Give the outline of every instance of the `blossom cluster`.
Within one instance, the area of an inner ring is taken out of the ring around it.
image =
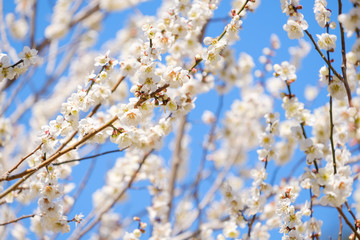
[[[12,80],[20,75],[25,73],[29,68],[31,65],[35,65],[38,62],[39,58],[37,55],[38,51],[35,49],[31,49],[27,46],[25,46],[22,52],[21,51],[18,55],[19,60],[15,63],[11,65],[10,59],[8,55],[3,53],[0,54],[0,81],[3,81],[5,79]]]

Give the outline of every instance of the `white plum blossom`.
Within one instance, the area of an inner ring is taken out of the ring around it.
[[[19,56],[24,62],[25,67],[27,67],[31,65],[33,65],[37,63],[39,58],[37,55],[38,51],[35,49],[30,49],[29,47],[25,46],[23,50],[23,52],[19,53]]]
[[[309,139],[305,139],[305,140],[300,141],[300,149],[305,152],[306,156],[306,160],[309,165],[313,163],[315,160],[323,158],[323,153],[322,148],[323,150],[323,146],[322,144],[314,143],[313,140]]]
[[[341,100],[345,98],[347,93],[343,82],[335,76],[333,76],[333,80],[329,83],[328,88],[327,88],[330,95],[331,96],[339,100]]]
[[[163,74],[163,78],[167,84],[168,83],[172,88],[176,88],[181,86],[188,81],[190,77],[187,75],[189,74],[187,70],[183,70],[181,67],[177,67],[169,66],[165,71]]]
[[[285,81],[289,81],[291,82],[295,81],[297,77],[296,74],[296,70],[295,66],[286,61],[285,61],[280,64],[282,65],[276,64],[274,66],[275,76],[280,78]]]
[[[45,32],[45,36],[49,39],[58,39],[64,37],[67,33],[69,29],[69,25],[72,17],[71,4],[72,6],[71,1],[65,0],[58,0],[54,6],[54,10],[51,21],[51,24],[46,27]]]
[[[348,33],[348,36],[350,36],[354,33],[356,29],[360,29],[360,9],[358,8],[352,8],[349,13],[343,13],[338,16],[338,21],[343,24],[343,25],[345,29]]]
[[[286,96],[283,98],[283,102],[282,106],[285,111],[285,114],[286,118],[290,119],[293,118],[299,119],[302,117],[301,114],[304,109],[304,104],[298,101],[299,100],[295,97],[290,98]]]
[[[134,58],[130,58],[124,61],[120,62],[120,66],[122,71],[122,73],[124,76],[128,75],[133,76],[138,68],[140,67],[140,63],[135,59]]]
[[[304,20],[302,15],[299,16],[295,18],[296,17],[293,17],[289,18],[286,24],[284,24],[283,28],[287,33],[289,38],[292,39],[299,39],[303,37],[304,35],[303,31],[307,29],[308,27],[308,25],[305,19]]]
[[[108,64],[111,59],[109,57],[110,52],[109,50],[104,54],[106,55],[101,55],[95,58],[95,64],[93,65],[98,66],[104,66]]]
[[[226,47],[227,43],[224,39],[224,38],[219,41],[217,40],[212,42],[212,43],[209,47],[204,57],[202,58],[205,60],[205,64],[210,65],[215,65],[221,58],[220,54],[222,50]]]
[[[14,38],[23,40],[28,32],[29,28],[29,25],[25,18],[26,17],[20,17],[20,18],[16,20],[15,17],[16,16],[12,13],[8,13],[10,14],[7,14],[5,19],[11,34]]]
[[[68,133],[70,131],[66,130],[68,129],[70,125],[68,121],[66,121],[62,115],[58,115],[60,116],[57,116],[56,120],[51,120],[49,123],[50,128],[49,130],[51,135],[58,136],[61,134],[62,135],[64,135]]]
[[[329,76],[329,70],[327,66],[324,66],[320,68],[319,73],[319,80],[321,83],[325,83],[328,84]]]
[[[4,79],[5,78],[12,80],[15,77],[16,73],[10,63],[10,59],[6,54],[2,54],[1,52],[0,57],[0,81]]]
[[[306,86],[305,92],[304,94],[307,101],[311,101],[315,100],[319,93],[319,89],[318,87],[307,85],[309,86]]]
[[[97,84],[93,86],[88,94],[88,95],[92,100],[95,104],[104,102],[111,94],[111,90],[107,87],[102,85],[97,85]]]
[[[327,4],[327,0],[315,0],[314,7],[315,18],[319,25],[323,28],[325,27],[328,22],[330,22],[331,11],[326,8]]]
[[[135,109],[131,109],[127,111],[126,111],[122,114],[119,117],[120,122],[125,125],[134,126],[138,125],[141,121],[142,115],[140,111],[141,110]]]
[[[317,35],[318,39],[319,39],[318,42],[317,42],[320,49],[323,49],[327,51],[334,51],[336,46],[336,42],[337,38],[336,35],[328,34],[329,33],[324,33],[320,35]]]
[[[210,124],[215,122],[216,120],[216,116],[210,111],[206,110],[202,115],[202,121],[207,124]]]
[[[299,7],[300,3],[300,1],[298,0],[281,0],[281,8],[284,14],[292,16],[296,13],[296,8]]]
[[[240,233],[237,229],[236,223],[233,221],[229,221],[225,222],[225,224],[223,232],[225,237],[230,238],[236,238],[238,237]]]

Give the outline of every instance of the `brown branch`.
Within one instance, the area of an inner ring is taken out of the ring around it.
[[[87,135],[86,135],[80,140],[67,148],[67,149],[59,151],[37,166],[26,170],[20,173],[9,176],[5,178],[0,178],[0,181],[6,180],[7,181],[13,180],[15,179],[22,178],[17,182],[1,193],[0,194],[0,199],[2,198],[12,191],[34,173],[40,169],[47,166],[61,156],[71,151],[76,149],[81,145],[94,136],[98,133],[102,131],[117,120],[117,116],[115,116],[105,124],[97,129],[93,132]]]
[[[66,142],[61,145],[57,151],[57,152],[52,155],[48,159],[38,166],[31,169],[28,169],[18,174],[11,176],[0,177],[0,182],[3,181],[8,181],[16,179],[24,176],[33,172],[43,167],[48,165],[56,159],[62,155],[74,149],[78,146],[84,142],[84,139],[86,139],[85,141],[97,133],[97,129],[96,131],[86,136],[78,142],[79,144],[77,145],[75,144],[67,149],[67,150],[62,151],[62,149],[74,138],[78,131],[75,131],[69,138]],[[97,111],[101,105],[101,103],[100,103],[86,116],[88,117],[92,117]],[[125,78],[125,76],[122,76],[115,85],[112,89],[112,94],[120,84]],[[110,125],[117,120],[117,119],[116,115],[108,124]],[[106,124],[101,127],[100,126],[101,131],[107,127],[107,125]],[[2,198],[2,196],[0,193],[0,198]],[[33,151],[36,152],[37,148]],[[46,163],[45,165],[43,164]]]
[[[348,203],[349,202],[345,201],[345,204],[349,213],[350,213],[354,220],[356,221],[357,219],[355,215],[351,209],[351,208]]]
[[[54,163],[53,164],[54,166],[70,163],[74,162],[81,161],[94,158],[104,155],[110,154],[112,153],[121,152],[125,150],[130,147],[124,147],[126,148],[119,149],[108,151],[101,153],[85,157],[76,159],[67,160],[62,162]]]
[[[331,95],[329,98],[329,109],[330,127],[330,134],[329,139],[331,144],[331,148],[333,164],[333,169],[335,175],[337,172],[336,163],[335,148],[333,136],[334,135],[334,131],[333,112],[333,99]],[[327,51],[327,59],[329,63],[328,66],[329,76],[329,80],[328,84],[330,85],[331,82],[329,81],[332,79],[330,65],[330,53],[331,52]],[[327,24],[327,31],[329,34],[329,27]]]
[[[347,63],[346,55],[345,40],[344,29],[342,24],[339,20],[340,33],[341,37],[341,47],[342,59],[342,63],[341,67],[343,75],[343,80],[347,94],[349,106],[352,107],[352,101],[351,90],[347,79],[346,68],[346,61]],[[338,17],[341,13],[342,15],[342,4],[341,0],[338,0]]]
[[[138,100],[134,106],[134,108],[138,108],[142,103],[151,98],[153,98],[158,94],[164,90],[171,85],[167,84],[166,84],[164,85],[148,95],[140,97],[140,99]]]
[[[305,32],[308,36],[312,42],[316,50],[317,50],[321,57],[326,63],[337,77],[344,83],[346,89],[349,105],[350,106],[352,106],[351,99],[351,91],[347,81],[346,75],[345,74],[343,78],[333,67],[330,62],[329,62],[321,51],[317,44],[310,33],[306,30],[305,31]],[[346,63],[346,58],[343,57],[343,65],[345,60],[345,65]],[[346,74],[346,69],[345,72],[343,67],[342,66],[343,75],[344,73]],[[345,41],[344,43],[344,49],[345,47]]]
[[[28,215],[25,215],[16,219],[11,220],[7,222],[1,223],[0,222],[0,226],[4,226],[8,224],[17,222],[23,219],[30,218],[34,217],[35,215],[36,214],[32,214]]]
[[[32,174],[33,173],[26,175],[25,175],[19,180],[14,184],[7,189],[0,193],[0,199],[1,199],[11,192],[17,189],[20,185],[21,184],[27,180]]]
[[[29,157],[35,153],[35,152],[41,148],[42,144],[42,142],[37,148],[30,153],[24,157],[11,169],[7,171],[4,175],[7,177],[11,174],[9,173],[11,173],[19,167],[23,161],[24,161]],[[0,182],[2,181],[4,180],[0,180]]]
[[[310,218],[314,217],[313,216],[313,199],[312,190],[311,186],[309,190],[310,198]],[[312,239],[313,240],[315,239],[315,235],[313,231],[311,235]]]
[[[354,233],[356,237],[355,240],[356,238],[360,239],[360,235],[359,234],[352,223],[347,219],[346,215],[345,215],[340,207],[336,207],[336,208],[341,216],[342,216],[346,223],[352,230]]]
[[[311,34],[306,30],[305,31],[305,32],[308,36],[312,42],[315,48],[320,55],[322,59],[326,62],[326,64],[330,66],[331,69],[338,78],[342,81],[344,81],[343,77],[334,69],[330,62],[329,62],[321,51]]]
[[[240,15],[240,14],[245,8],[247,4],[250,0],[246,0],[244,4],[243,5],[236,14],[239,15]],[[217,39],[218,41],[222,39],[222,37],[226,34],[227,30],[225,29]]]
[[[342,232],[343,226],[341,214],[339,214],[339,227],[338,240],[341,240],[342,238]]]
[[[254,214],[252,218],[250,223],[248,225],[248,237],[250,237],[252,229],[252,227],[254,223],[256,218],[256,214]]]
[[[304,138],[307,139],[307,137],[306,132],[304,127],[304,123],[303,122],[301,123],[300,124]],[[286,79],[285,81],[288,89],[289,94],[289,98],[290,100],[292,96],[290,84],[289,85]],[[316,170],[317,173],[319,170],[316,160],[316,158],[313,163],[314,163],[314,166]]]

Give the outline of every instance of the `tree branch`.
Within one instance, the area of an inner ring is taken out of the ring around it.
[[[16,219],[8,221],[9,222],[0,223],[0,226],[5,226],[5,225],[17,222],[23,219],[30,218],[34,217],[35,215],[36,214],[31,214],[29,215],[25,215]]]
[[[77,159],[67,160],[62,162],[54,163],[52,164],[55,166],[61,165],[74,162],[81,161],[94,158],[104,155],[110,154],[112,153],[121,152],[125,150],[130,147],[124,147],[126,148],[119,149],[108,151],[101,153],[85,157]]]

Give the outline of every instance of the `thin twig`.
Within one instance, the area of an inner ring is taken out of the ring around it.
[[[119,149],[108,151],[101,153],[85,157],[77,159],[73,159],[64,161],[63,162],[53,163],[54,166],[70,163],[75,162],[81,161],[94,158],[104,155],[110,154],[112,153],[121,152],[127,149],[129,147],[124,147],[126,148]]]
[[[349,213],[350,213],[354,220],[356,221],[357,219],[355,215],[351,209],[351,208],[347,201],[345,201],[345,204]]]
[[[347,219],[346,215],[345,215],[340,207],[336,207],[336,209],[337,209],[339,213],[343,218],[347,224],[352,230],[354,233],[356,237],[355,240],[356,238],[360,239],[360,235],[359,234],[352,223]]]
[[[78,132],[79,131],[76,131],[71,134],[71,135],[57,150],[57,152],[50,156],[50,159],[57,154],[62,151],[63,148],[75,137]],[[127,76],[123,76],[121,77],[120,77],[116,84],[115,84],[111,90],[112,94],[113,93],[125,78]],[[88,117],[92,117],[97,111],[100,108],[101,104],[100,102],[99,104],[95,106],[93,110],[86,116]],[[7,180],[7,181],[15,179],[20,177],[13,176],[16,177],[11,179],[10,178],[8,173],[7,176],[3,177],[0,178],[0,182],[3,181]],[[19,163],[18,165],[20,165],[22,161],[23,161],[30,156],[35,152],[42,146],[40,145],[30,154],[22,159]],[[29,174],[24,172],[19,176],[21,177],[27,174]],[[18,167],[19,166],[15,166],[14,169],[10,171],[10,173]]]
[[[7,178],[10,174],[11,173],[19,167],[23,161],[24,161],[29,157],[35,153],[35,152],[41,148],[42,144],[42,143],[30,153],[24,157],[11,169],[4,174]],[[0,182],[2,181],[1,179]]]
[[[305,31],[305,32],[308,36],[312,42],[315,47],[316,51],[317,50],[321,57],[331,69],[336,76],[344,83],[346,89],[349,105],[350,106],[352,106],[351,99],[351,91],[349,85],[347,81],[346,75],[343,77],[337,72],[323,54],[315,41],[310,33],[306,30]],[[343,74],[344,72],[344,68],[342,68],[343,70]],[[344,63],[344,59],[343,57],[343,61]],[[346,59],[345,62],[346,64]],[[345,72],[346,74],[346,69]]]
[[[166,84],[164,85],[148,95],[141,97],[135,105],[134,108],[138,108],[142,103],[151,98],[153,98],[158,94],[164,90],[171,85],[167,84]]]
[[[341,240],[342,238],[342,232],[343,226],[341,214],[339,212],[339,227],[338,240]]]
[[[339,21],[339,25],[341,38],[341,47],[342,59],[342,63],[341,67],[343,75],[343,80],[347,94],[349,106],[352,107],[352,101],[351,90],[347,79],[346,68],[346,61],[347,63],[346,55],[345,38],[343,25],[342,25],[341,21]],[[338,15],[339,17],[342,13],[342,4],[341,0],[338,0]]]
[[[332,156],[334,173],[335,174],[337,173],[336,162],[335,149],[333,137],[334,132],[333,113],[333,99],[331,95],[330,94],[329,102],[330,128],[330,133],[329,140],[330,138]],[[328,65],[329,77],[329,84],[328,82],[329,86],[331,82],[331,71],[330,58],[330,54],[328,50],[327,53]],[[327,32],[329,32],[329,27],[327,24]]]
[[[250,223],[248,225],[248,237],[250,237],[252,229],[252,227],[254,223],[256,218],[256,214],[254,214],[252,218]]]
[[[309,190],[310,198],[310,218],[314,217],[313,216],[313,197],[311,188],[311,186]],[[313,231],[311,235],[312,239],[313,240],[315,239],[315,235]]]
[[[333,116],[333,105],[332,107],[333,100],[331,95],[329,100],[330,106],[329,105],[330,122],[330,139],[332,155],[333,165],[333,169],[335,175],[337,173],[336,162],[335,150],[333,136],[334,129]]]
[[[203,60],[201,57],[200,59],[196,59],[195,63],[194,64],[188,71],[190,72]],[[250,0],[246,0],[246,1],[242,7],[241,7],[237,13],[237,15],[241,15],[240,14],[245,8],[247,4]],[[217,37],[217,40],[220,41],[225,35],[227,31],[226,27],[223,32]]]
[[[35,215],[36,214],[32,214],[28,215],[25,215],[16,219],[11,220],[7,222],[1,223],[0,222],[0,226],[5,226],[5,225],[17,222],[23,219],[30,218],[34,217]]]
[[[305,31],[305,32],[308,36],[312,42],[315,47],[316,51],[317,50],[321,57],[331,69],[338,78],[342,81],[344,81],[342,76],[337,72],[329,62],[321,51],[311,34],[306,30]]]
[[[242,7],[240,8],[236,14],[239,15],[240,15],[240,14],[245,8],[247,4],[250,0],[246,0]],[[225,29],[217,39],[218,41],[221,40],[226,33],[227,31],[226,27]]]
[[[301,123],[300,124],[304,138],[307,139],[306,131],[305,130],[304,124],[303,122]],[[290,100],[292,96],[290,84],[288,84],[287,80],[286,83],[288,90],[289,94],[289,98]],[[314,166],[317,172],[319,171],[319,169],[315,158],[313,162],[314,164]]]
[[[76,39],[68,44],[69,48],[65,47],[65,46],[61,48],[64,50],[60,51],[66,54],[58,65],[54,74],[50,76],[45,80],[43,85],[41,89],[32,95],[28,96],[28,98],[22,102],[24,106],[19,108],[18,106],[16,110],[13,114],[11,118],[13,122],[17,122],[28,110],[30,108],[39,100],[41,96],[47,92],[49,88],[68,67],[70,58],[74,56],[75,53],[78,48],[77,44],[79,44],[79,39]],[[4,114],[4,113],[11,105],[14,101],[13,100],[18,93],[22,88],[24,86],[18,86],[17,89],[12,92],[12,96],[8,99],[2,112],[0,115]],[[28,74],[25,82],[23,83],[27,83],[30,78]],[[21,85],[23,84],[18,84]]]

